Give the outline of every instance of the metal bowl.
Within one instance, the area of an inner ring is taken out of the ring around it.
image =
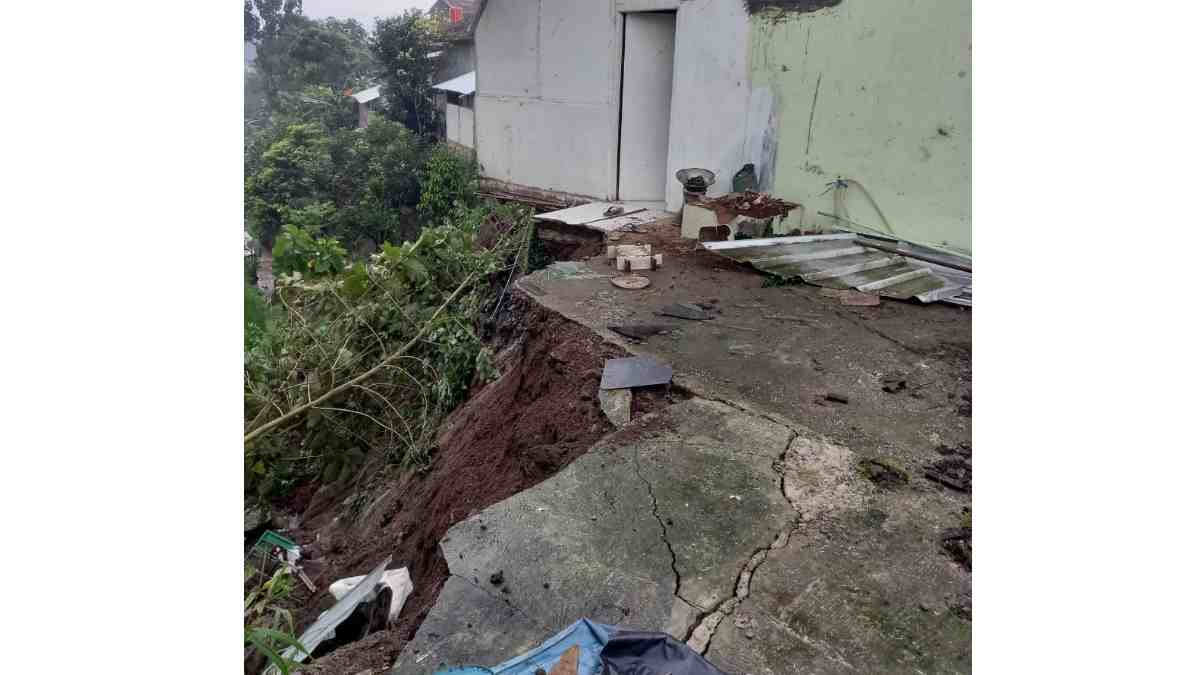
[[[698,176],[704,179],[706,187],[712,186],[715,182],[715,173],[709,170],[701,168],[686,168],[678,170],[675,174],[677,180],[686,187],[688,180]]]

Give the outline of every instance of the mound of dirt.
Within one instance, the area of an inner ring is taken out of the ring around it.
[[[391,554],[394,568],[408,566],[415,589],[392,627],[323,655],[321,648],[304,672],[356,672],[390,665],[433,605],[449,573],[438,543],[450,526],[487,507],[552,476],[614,429],[600,410],[597,391],[605,359],[628,355],[583,327],[546,310],[519,293],[512,294],[496,324],[490,327],[501,377],[481,388],[446,421],[430,464],[425,471],[384,479],[380,473],[369,491],[324,486],[308,499],[299,530],[290,534],[304,547],[318,593],[311,596],[301,589],[302,603],[294,612],[299,631],[334,603],[325,589],[336,579],[362,574]],[[636,391],[632,409],[635,417],[667,405],[670,391]],[[313,492],[309,486],[287,500],[292,507]],[[347,503],[362,505],[358,514],[349,514]]]

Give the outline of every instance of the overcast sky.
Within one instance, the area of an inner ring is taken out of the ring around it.
[[[432,5],[433,0],[303,0],[303,13],[310,18],[319,19],[332,16],[340,19],[351,18],[358,20],[369,32],[373,27],[375,17],[385,17],[403,13],[406,9],[415,8],[426,10]]]

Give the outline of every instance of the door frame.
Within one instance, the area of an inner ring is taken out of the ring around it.
[[[613,201],[621,201],[620,185],[621,155],[621,137],[624,97],[624,88],[625,40],[627,32],[627,15],[632,14],[674,14],[675,22],[673,31],[674,39],[674,51],[678,52],[679,28],[679,0],[616,0],[617,21],[616,60],[615,66],[616,84],[616,112],[612,134],[615,140],[615,149],[613,153],[612,190]],[[672,56],[671,91],[671,102],[668,108],[667,149],[667,160],[669,163],[671,130],[670,121],[673,116],[674,90],[678,67],[674,52]],[[668,176],[664,174],[664,202],[667,191],[671,189]]]

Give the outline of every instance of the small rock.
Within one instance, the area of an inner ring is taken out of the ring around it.
[[[504,575],[502,569],[492,574],[489,578],[489,582],[494,586],[498,586],[504,583]]]
[[[545,589],[549,589],[551,584],[543,582],[543,588]]]
[[[599,398],[601,409],[613,425],[619,428],[628,424],[631,420],[632,393],[630,389],[613,389],[605,390],[601,389],[599,393]]]
[[[847,396],[843,394],[834,392],[830,392],[825,395],[825,400],[844,404],[848,404],[849,400]]]

